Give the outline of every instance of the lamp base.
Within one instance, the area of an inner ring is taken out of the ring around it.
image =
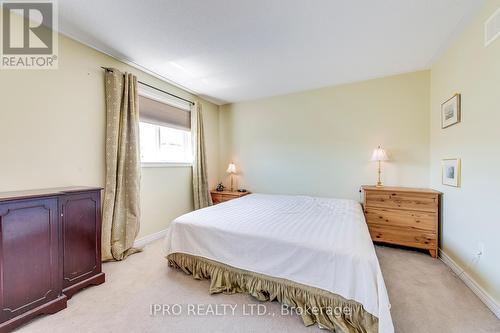
[[[382,161],[378,160],[378,180],[376,186],[378,188],[383,187],[383,184],[381,180],[381,162]]]

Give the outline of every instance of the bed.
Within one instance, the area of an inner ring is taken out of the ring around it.
[[[352,200],[300,196],[253,194],[183,215],[173,221],[166,236],[166,257],[170,266],[180,269],[198,279],[211,279],[210,293],[249,293],[261,301],[276,300],[287,306],[297,308],[305,325],[315,324],[335,332],[373,332],[390,333],[394,331],[390,313],[390,305],[385,285],[373,244],[370,237],[360,204]]]

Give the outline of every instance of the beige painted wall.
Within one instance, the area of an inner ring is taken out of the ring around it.
[[[391,160],[383,166],[386,185],[428,186],[429,142],[429,71],[412,73],[265,99],[222,106],[220,115],[221,172],[230,160],[234,160],[241,173],[237,176],[240,185],[254,192],[304,194],[350,198],[359,198],[358,187],[363,184],[373,184],[376,179],[376,163],[370,161],[372,151],[380,143],[388,150]],[[228,177],[222,172],[219,177],[228,183]]]
[[[497,189],[500,181],[497,171],[500,158],[498,151],[500,114],[498,100],[500,81],[500,39],[488,48],[483,48],[483,22],[500,4],[500,0],[488,0],[483,10],[429,71],[424,71],[317,90],[228,105],[220,108],[203,100],[210,187],[214,187],[217,180],[229,181],[223,171],[230,160],[236,162],[240,172],[237,178],[238,185],[257,192],[301,194],[358,198],[358,185],[374,183],[377,166],[369,160],[372,149],[380,143],[388,149],[391,161],[384,166],[385,182],[391,185],[430,186],[444,192],[443,202],[442,249],[468,271],[483,288],[500,302],[500,266],[498,262],[500,224],[495,209],[500,199]],[[137,74],[139,79],[187,98],[195,98],[188,93],[61,35],[59,46],[59,69],[54,71],[0,71],[0,191],[71,185],[104,185],[104,92],[102,66],[114,67]],[[191,168],[143,168],[141,199],[143,215],[140,237],[163,230],[173,218],[192,209]],[[463,122],[446,130],[440,130],[439,112],[441,103],[455,92],[463,93]],[[462,157],[462,187],[458,189],[442,186],[440,179],[440,159],[447,157]],[[485,252],[478,263],[470,263],[479,241],[485,245]]]
[[[104,182],[104,150],[105,116],[103,72],[100,66],[113,67],[136,74],[140,80],[192,100],[192,95],[186,92],[68,38],[60,35],[59,46],[59,70],[0,70],[0,191],[72,185],[91,185],[102,186]],[[192,209],[191,178],[191,168],[154,168],[143,169],[142,184],[142,225],[139,237],[164,229],[173,218]],[[209,176],[212,187],[216,184],[218,170],[218,106],[201,100],[204,109]]]
[[[500,202],[500,129],[500,38],[488,47],[484,48],[484,22],[500,5],[500,0],[489,0],[479,14],[445,53],[431,68],[431,107],[430,113],[431,127],[430,176],[431,186],[443,192],[442,249],[460,265],[465,268],[482,287],[500,303],[500,240],[500,216],[498,209]],[[440,124],[440,104],[456,92],[462,93],[462,122],[443,130]],[[441,185],[440,159],[458,157],[462,159],[462,188],[454,188]],[[478,248],[478,242],[484,243],[485,251],[479,262],[473,264],[472,259]]]

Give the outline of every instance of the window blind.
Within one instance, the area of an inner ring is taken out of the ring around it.
[[[173,127],[187,130],[191,130],[191,121],[190,116],[191,112],[171,105],[160,102],[144,96],[139,95],[139,108],[140,120],[148,123],[152,123],[157,125]]]

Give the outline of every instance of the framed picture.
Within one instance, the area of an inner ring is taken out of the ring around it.
[[[461,164],[461,160],[458,158],[451,159],[442,159],[442,184],[450,186],[458,187],[460,186]]]
[[[456,94],[441,105],[441,117],[442,129],[446,128],[455,124],[459,123],[461,119],[461,94]]]

